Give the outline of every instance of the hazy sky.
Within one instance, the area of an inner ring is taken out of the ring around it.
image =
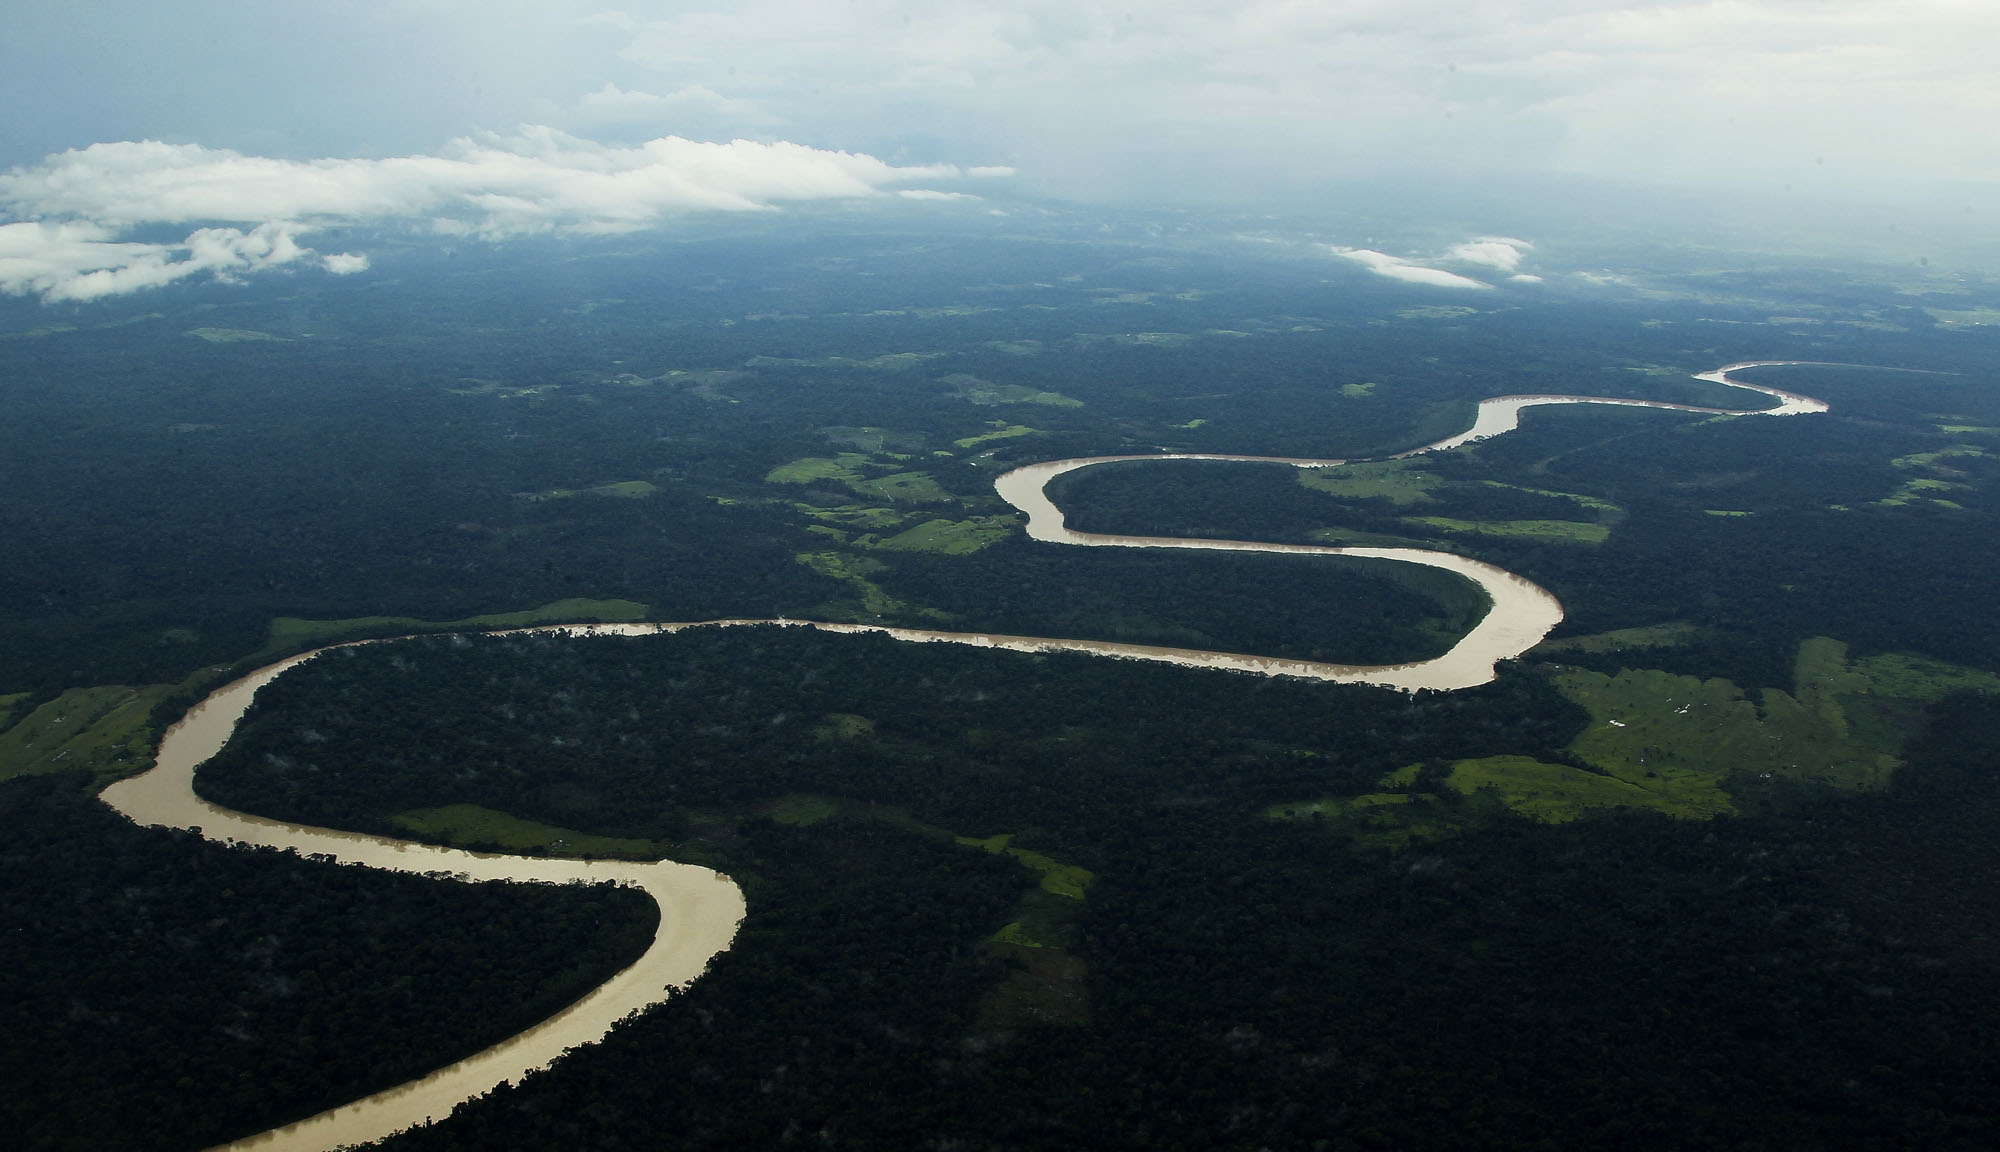
[[[0,98],[12,114],[0,154],[0,289],[88,299],[195,274],[317,259],[330,271],[360,271],[364,257],[310,251],[315,224],[396,222],[497,236],[525,230],[641,228],[665,216],[851,197],[973,198],[983,190],[1135,203],[1189,201],[1279,208],[1354,182],[1463,185],[1559,177],[1865,197],[2000,180],[2000,85],[1992,80],[2000,7],[1989,0],[1353,0],[1093,3],[1086,0],[760,0],[606,6],[562,0],[321,0],[313,6],[209,0],[12,0],[0,38]]]

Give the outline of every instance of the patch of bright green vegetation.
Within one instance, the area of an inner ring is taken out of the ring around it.
[[[872,581],[871,577],[888,569],[887,565],[873,558],[838,552],[803,553],[796,557],[797,562],[818,573],[846,583],[855,593],[856,599],[851,601],[835,601],[821,606],[819,610],[829,617],[871,622],[886,618],[913,616],[935,620],[945,620],[944,614],[932,609],[910,605],[892,596]]]
[[[1601,544],[1609,537],[1610,529],[1604,524],[1554,520],[1489,521],[1469,521],[1438,517],[1409,517],[1404,521],[1456,534],[1492,536],[1552,543]]]
[[[1862,682],[1841,689],[1850,693],[1865,693],[1923,702],[1934,702],[1953,692],[1968,691],[2000,692],[2000,675],[1915,655],[1891,653],[1862,659],[1840,669],[1858,674]]]
[[[553,489],[541,492],[519,494],[519,498],[533,502],[539,502],[583,496],[594,496],[629,499],[643,499],[655,495],[659,490],[655,484],[642,480],[614,482],[583,489]]]
[[[891,508],[862,505],[845,505],[833,507],[824,507],[802,503],[795,503],[794,508],[817,520],[869,529],[885,529],[898,527],[909,518],[905,514]]]
[[[954,498],[932,478],[922,472],[900,472],[848,483],[850,488],[860,494],[880,497],[898,502],[921,503],[938,503],[949,502]]]
[[[454,846],[493,846],[509,852],[537,852],[569,856],[605,856],[651,860],[663,858],[671,846],[645,839],[598,836],[517,817],[504,812],[471,804],[455,804],[442,807],[404,811],[392,817],[394,825],[427,840]]]
[[[176,689],[173,685],[126,686],[112,685],[67,690],[0,733],[0,780],[36,773],[83,769],[94,773],[102,783],[139,771],[151,764],[155,733],[149,722],[153,707]],[[25,695],[8,696],[10,713]]]
[[[1350,383],[1343,385],[1340,390],[1343,396],[1352,399],[1359,399],[1369,396],[1379,386],[1376,381]]]
[[[1697,625],[1685,622],[1674,622],[1659,625],[1621,629],[1546,642],[1538,647],[1538,651],[1545,654],[1566,651],[1597,653],[1637,648],[1682,646],[1693,641],[1702,631]]]
[[[957,521],[934,519],[875,543],[873,547],[894,550],[933,552],[951,555],[968,555],[1013,535],[1019,524],[1012,515],[998,515]]]
[[[1503,489],[1523,492],[1536,495],[1567,500],[1594,511],[1613,513],[1622,511],[1620,506],[1593,496],[1583,494],[1527,487],[1488,480],[1483,482],[1486,486]]]
[[[1681,817],[1706,817],[1733,811],[1729,798],[1716,787],[1719,777],[1709,782],[1705,791],[1686,787],[1671,790],[1649,788],[1613,776],[1601,775],[1566,765],[1547,763],[1523,756],[1496,756],[1455,762],[1445,784],[1454,790],[1467,795],[1490,790],[1511,811],[1544,823],[1566,823],[1580,818],[1593,809],[1620,808],[1646,808]]]
[[[949,384],[960,398],[976,405],[988,406],[1006,404],[1034,404],[1057,407],[1082,407],[1084,402],[1056,392],[1037,390],[1022,385],[1000,384],[962,373],[956,373],[938,379],[940,383]]]
[[[1475,314],[1480,310],[1471,307],[1452,305],[1428,305],[1408,307],[1397,310],[1395,315],[1403,319],[1456,319]]]
[[[260,331],[228,328],[202,327],[189,330],[186,334],[213,343],[264,342],[285,342],[289,339]]]
[[[1348,500],[1383,499],[1397,506],[1432,502],[1431,491],[1443,485],[1443,479],[1413,460],[1392,460],[1338,466],[1298,469],[1297,482],[1310,489]]]
[[[1897,763],[1894,753],[1914,712],[1895,709],[1893,700],[1874,699],[1892,718],[1881,722],[1874,707],[1864,711],[1865,725],[1850,724],[1849,707],[1877,690],[1864,668],[1846,665],[1844,644],[1822,638],[1803,644],[1795,670],[1795,694],[1772,688],[1763,689],[1761,708],[1729,680],[1701,680],[1654,670],[1626,669],[1612,676],[1572,668],[1556,677],[1560,690],[1591,712],[1592,723],[1569,750],[1591,765],[1634,783],[1648,777],[1671,780],[1688,773],[1719,780],[1728,775],[1805,779],[1849,790],[1884,788]]]
[[[1015,424],[1010,425],[1002,421],[991,421],[988,426],[995,430],[978,435],[954,440],[954,445],[961,449],[968,449],[987,442],[1024,436],[1038,434],[1039,430],[1027,426]]]
[[[1940,431],[1949,435],[1977,434],[1982,435],[2000,435],[2000,427],[1996,427],[1967,424],[1941,424],[1936,425]]]
[[[812,457],[798,459],[773,469],[764,477],[767,483],[792,484],[809,484],[824,481],[840,484],[859,494],[903,502],[922,503],[948,502],[953,498],[933,479],[922,472],[895,472],[885,475],[869,475],[868,469],[894,468],[895,464],[882,464],[861,453],[840,453],[836,458]]]
[[[1173,425],[1173,427],[1190,430],[1199,428],[1210,422],[1204,418],[1197,418],[1181,424]]]
[[[1717,517],[1749,517],[1756,514],[1750,511],[1736,510],[1704,509],[1704,514]]]
[[[257,657],[329,643],[359,634],[376,633],[391,629],[412,632],[498,629],[562,623],[643,621],[647,616],[647,605],[624,599],[569,598],[532,609],[480,615],[440,623],[407,617],[376,616],[335,620],[315,620],[287,617],[272,619],[269,640]]]
[[[1039,889],[1050,894],[1080,901],[1086,898],[1088,886],[1096,879],[1093,872],[1077,866],[1063,864],[1041,853],[1011,846],[1011,833],[984,838],[957,836],[954,841],[964,846],[979,848],[993,855],[1006,855],[1040,874]]]

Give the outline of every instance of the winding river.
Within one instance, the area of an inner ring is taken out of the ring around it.
[[[104,789],[102,800],[138,824],[189,828],[214,841],[281,848],[369,867],[420,874],[552,883],[614,882],[643,889],[662,913],[653,942],[637,960],[581,999],[538,1025],[427,1076],[235,1143],[227,1148],[316,1152],[371,1141],[448,1115],[453,1106],[548,1065],[567,1049],[600,1040],[619,1019],[661,1002],[700,976],[711,959],[729,947],[746,909],[741,889],[722,873],[675,862],[582,861],[469,852],[274,821],[212,805],[194,793],[195,768],[222,748],[260,687],[327,648],[276,661],[212,693],[163,735],[153,769]],[[1394,666],[1353,666],[1158,646],[793,620],[720,620],[703,622],[546,626],[505,632],[558,631],[581,635],[652,635],[692,628],[779,624],[843,633],[875,632],[912,642],[941,642],[1024,651],[1066,651],[1343,683],[1369,683],[1408,690],[1466,688],[1491,681],[1497,662],[1526,653],[1562,620],[1562,606],[1548,591],[1500,568],[1451,553],[1409,548],[1335,547],[1082,533],[1071,529],[1044,489],[1055,476],[1101,464],[1141,460],[1211,460],[1284,464],[1300,468],[1338,467],[1350,461],[1205,454],[1154,454],[1070,459],[1027,465],[997,478],[998,495],[1028,517],[1027,532],[1035,540],[1092,547],[1176,548],[1360,556],[1445,568],[1477,583],[1492,603],[1486,615],[1449,652],[1430,660]],[[1484,399],[1468,431],[1387,459],[1445,450],[1514,430],[1525,408],[1561,404],[1608,404],[1730,416],[1807,414],[1828,410],[1819,399],[1731,378],[1730,373],[1749,368],[1814,363],[1801,360],[1734,363],[1695,378],[1773,397],[1773,408],[1739,410],[1587,396],[1519,395]]]

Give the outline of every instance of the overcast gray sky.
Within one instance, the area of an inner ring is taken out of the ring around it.
[[[315,225],[392,222],[499,236],[527,230],[625,230],[693,212],[758,210],[823,198],[973,199],[995,191],[1131,203],[1186,200],[1273,208],[1355,182],[1464,184],[1573,177],[1685,188],[1791,190],[1801,197],[1900,196],[2000,183],[2000,98],[1990,54],[2000,39],[2000,6],[1986,0],[1268,0],[1261,2],[1026,0],[740,0],[730,4],[475,0],[321,0],[313,5],[211,0],[12,0],[0,38],[0,96],[11,115],[0,158],[0,289],[73,299],[114,294],[194,275],[317,259],[330,271],[361,271],[366,256],[313,251]],[[178,244],[133,241],[147,227],[185,229]]]

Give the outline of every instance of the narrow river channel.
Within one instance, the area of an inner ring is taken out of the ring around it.
[[[227,1148],[316,1152],[372,1141],[448,1115],[453,1106],[548,1065],[567,1049],[600,1040],[620,1018],[659,1003],[700,976],[711,959],[729,947],[746,909],[741,889],[724,874],[686,864],[571,860],[468,852],[274,821],[212,805],[195,794],[195,769],[223,747],[261,686],[319,654],[313,651],[273,663],[213,692],[164,734],[152,770],[104,789],[102,800],[137,823],[194,829],[213,841],[287,849],[374,868],[421,874],[550,883],[609,881],[642,889],[662,912],[654,940],[638,960],[558,1014],[500,1043],[408,1083],[232,1144]],[[1084,546],[1253,551],[1369,557],[1443,568],[1474,581],[1491,601],[1487,614],[1451,650],[1434,659],[1397,666],[1351,666],[1157,646],[793,620],[720,620],[703,622],[549,626],[505,631],[640,636],[697,628],[779,624],[843,633],[877,632],[910,642],[941,642],[1024,651],[1073,651],[1189,666],[1413,689],[1459,689],[1490,682],[1498,662],[1519,656],[1541,641],[1563,618],[1560,602],[1539,586],[1499,568],[1451,553],[1405,548],[1333,547],[1080,533],[1070,529],[1044,489],[1055,476],[1105,463],[1192,459],[1285,464],[1301,468],[1335,468],[1350,461],[1199,454],[1074,458],[1028,465],[996,479],[999,496],[1028,517],[1027,533],[1035,540]],[[1739,369],[1810,362],[1759,361],[1732,364],[1695,378],[1774,397],[1774,408],[1737,410],[1585,396],[1523,395],[1485,399],[1467,432],[1390,458],[1447,450],[1516,429],[1522,409],[1542,405],[1611,404],[1730,416],[1807,414],[1828,410],[1817,399],[1730,378]]]

